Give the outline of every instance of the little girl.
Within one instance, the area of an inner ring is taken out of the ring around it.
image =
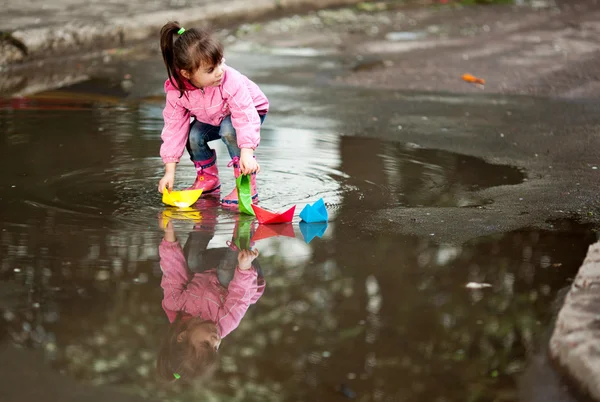
[[[188,260],[192,259],[192,254],[197,253],[196,260],[201,262],[191,270],[186,261],[186,256],[177,239],[171,221],[165,226],[159,222],[164,229],[164,238],[159,246],[160,264],[163,275],[161,283],[164,293],[162,305],[170,323],[169,329],[158,354],[157,369],[159,377],[168,382],[179,380],[190,381],[197,378],[209,376],[217,367],[217,351],[223,338],[236,328],[250,305],[255,303],[263,295],[265,284],[264,278],[259,273],[260,267],[256,261],[258,250],[240,250],[229,248],[205,250],[215,230],[194,231],[186,244]],[[214,251],[220,256],[212,255],[206,251]]]
[[[163,112],[164,126],[161,136],[163,142],[159,152],[165,165],[165,173],[158,186],[160,193],[167,187],[170,191],[173,186],[176,166],[186,146],[197,171],[197,177],[191,189],[203,189],[203,195],[217,193],[220,188],[215,151],[208,146],[209,141],[220,139],[224,142],[232,159],[228,166],[233,166],[235,179],[241,174],[251,174],[252,202],[257,202],[256,174],[261,170],[254,157],[254,151],[260,141],[260,128],[269,108],[268,100],[258,86],[241,73],[224,64],[223,46],[205,30],[192,28],[187,31],[176,22],[168,22],[161,30],[160,44],[169,79],[165,82],[166,104]],[[236,188],[220,202],[225,205],[234,205],[238,203]]]

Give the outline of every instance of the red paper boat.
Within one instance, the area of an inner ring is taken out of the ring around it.
[[[286,211],[281,213],[275,213],[264,209],[252,204],[252,207],[256,215],[257,220],[261,224],[270,224],[287,223],[291,223],[293,218],[296,206],[295,205]]]
[[[281,236],[295,238],[295,234],[291,222],[286,224],[268,225],[259,225],[256,231],[252,237],[252,242],[253,242],[273,237]]]

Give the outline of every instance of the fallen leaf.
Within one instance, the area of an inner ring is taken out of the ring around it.
[[[474,83],[483,85],[485,84],[485,80],[474,76],[470,74],[466,73],[468,74],[464,74],[462,77],[463,80],[470,83]]]

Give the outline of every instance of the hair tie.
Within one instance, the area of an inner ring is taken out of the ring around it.
[[[180,36],[181,35],[185,32],[185,28],[181,27],[177,32]]]

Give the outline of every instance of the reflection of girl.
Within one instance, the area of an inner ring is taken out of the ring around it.
[[[161,285],[164,291],[163,308],[171,324],[158,354],[157,367],[159,377],[167,381],[173,381],[180,378],[189,380],[211,374],[216,368],[218,359],[217,353],[222,339],[238,326],[248,307],[259,299],[264,290],[264,280],[258,273],[253,263],[258,254],[257,250],[244,250],[237,252],[237,259],[225,258],[221,260],[231,262],[232,267],[223,266],[229,264],[220,264],[217,269],[206,269],[206,263],[203,271],[192,273],[189,269],[182,249],[177,239],[171,222],[166,225],[164,238],[159,247],[160,264],[163,274]],[[205,237],[206,233],[197,232]]]

